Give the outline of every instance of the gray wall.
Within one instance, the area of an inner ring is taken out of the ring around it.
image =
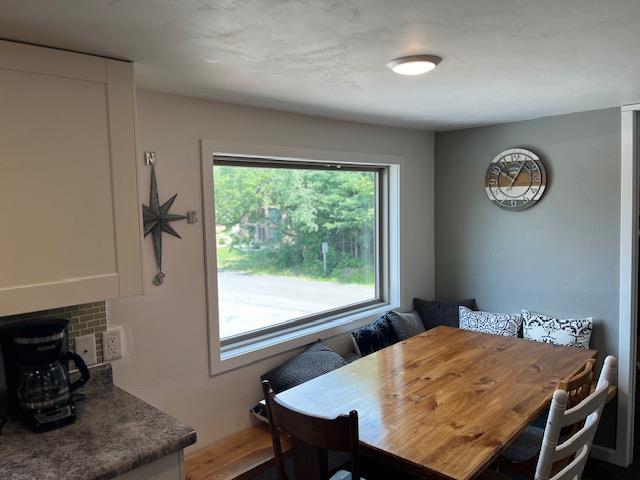
[[[440,299],[476,298],[481,309],[490,311],[517,312],[525,308],[560,317],[593,316],[595,324],[592,346],[604,353],[617,353],[619,276],[620,109],[608,109],[436,134],[435,150],[436,240],[436,295]],[[548,189],[541,201],[530,209],[520,212],[505,211],[492,204],[484,192],[484,177],[488,163],[498,152],[515,147],[530,148],[542,158],[548,173]]]
[[[409,310],[413,296],[430,296],[434,294],[434,258],[433,133],[347,122],[146,91],[137,91],[139,149],[156,151],[158,180],[163,195],[179,192],[173,209],[178,212],[202,208],[200,139],[337,151],[400,155],[404,157],[401,175],[401,307]],[[209,363],[203,230],[204,223],[200,221],[193,226],[179,225],[180,239],[165,239],[163,246],[163,267],[168,274],[161,288],[151,285],[155,267],[149,239],[145,239],[143,251],[145,295],[109,301],[109,326],[124,326],[126,356],[113,362],[115,383],[196,429],[198,433],[198,444],[190,448],[191,452],[250,426],[252,421],[247,411],[262,398],[259,376],[299,352],[289,351],[213,377],[209,376]],[[350,336],[343,334],[328,340],[329,346],[345,354],[351,347]],[[150,171],[142,167],[138,180],[142,199],[148,198]]]

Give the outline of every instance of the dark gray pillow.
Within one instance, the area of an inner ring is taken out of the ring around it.
[[[477,310],[476,300],[472,298],[455,302],[430,301],[414,298],[413,303],[414,308],[419,314],[426,330],[443,325],[459,328],[459,307],[462,306],[469,308],[471,310]]]
[[[397,337],[386,315],[384,315],[372,323],[351,332],[352,340],[357,353],[361,356],[365,356],[395,343],[398,341]]]
[[[261,380],[268,380],[273,390],[276,394],[310,380],[331,371],[348,364],[346,360],[322,342],[318,340],[299,355],[290,359],[281,365],[267,372],[261,376]]]
[[[358,360],[362,357],[354,351],[355,352],[350,352],[345,355],[344,358],[349,364],[354,362],[354,361]]]
[[[399,341],[404,340],[419,334],[425,331],[425,329],[420,316],[417,311],[402,313],[404,312],[400,312],[391,311],[387,313],[387,317]]]
[[[258,420],[265,423],[269,423],[268,414],[266,406],[266,400],[261,400],[257,405],[250,409],[250,413]]]

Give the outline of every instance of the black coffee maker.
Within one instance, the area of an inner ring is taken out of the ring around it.
[[[0,341],[4,359],[8,393],[8,414],[16,416],[34,431],[41,432],[60,427],[75,422],[75,406],[71,392],[88,382],[90,375],[87,367],[81,356],[68,351],[67,320],[43,320],[15,326],[0,331]],[[80,372],[80,378],[71,384],[68,368],[70,360]]]

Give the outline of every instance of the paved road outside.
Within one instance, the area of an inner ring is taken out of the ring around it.
[[[248,274],[243,272],[222,271],[218,273],[218,286],[221,338],[273,325],[299,317],[324,311],[353,303],[364,301],[375,298],[375,290],[373,286],[345,284],[286,276]]]

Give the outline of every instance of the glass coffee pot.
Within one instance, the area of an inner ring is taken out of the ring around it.
[[[14,414],[33,430],[40,432],[72,423],[76,419],[75,406],[71,394],[75,390],[86,383],[90,376],[87,366],[79,355],[66,351],[67,347],[66,320],[47,320],[13,327],[2,332],[1,339],[9,392],[9,413]],[[72,383],[68,371],[69,362],[73,363],[80,373],[80,377]]]

